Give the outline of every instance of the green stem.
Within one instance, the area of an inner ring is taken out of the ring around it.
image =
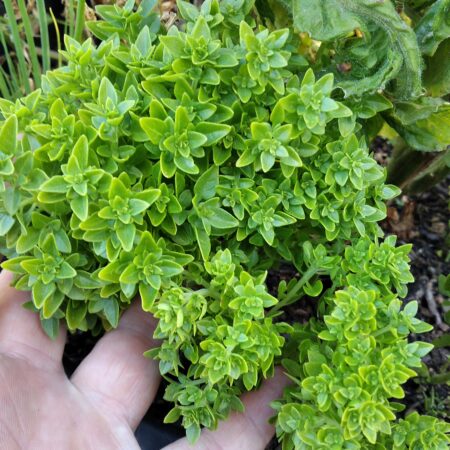
[[[286,296],[284,299],[279,302],[269,311],[268,316],[271,316],[279,310],[293,303],[299,299],[298,293],[303,287],[319,270],[313,265],[305,272],[295,285]]]
[[[75,27],[74,38],[79,42],[81,42],[84,28],[85,18],[85,8],[86,4],[85,0],[79,0],[78,2],[76,16],[76,22]]]
[[[429,152],[423,152],[412,149],[403,142],[402,142],[395,147],[395,148],[391,159],[387,168],[387,182],[393,184],[405,190],[407,189],[409,185],[422,175],[437,156],[437,153]]]
[[[388,331],[393,327],[389,325],[380,329],[371,335],[374,337],[380,336],[381,335]]]
[[[441,373],[430,377],[429,382],[432,384],[444,384],[450,382],[450,371],[448,372]]]
[[[28,198],[30,199],[24,200],[23,200],[20,205],[22,209],[23,208],[29,205],[33,205],[34,206],[33,208],[34,210],[37,205],[37,199],[33,198]]]
[[[415,194],[429,190],[433,186],[443,180],[450,172],[450,146],[448,149],[434,154],[434,159],[430,161],[426,168],[423,169],[406,187],[406,191],[411,194]]]
[[[204,288],[194,291],[195,295],[196,294],[204,296],[209,296],[211,294],[211,290],[207,288]]]

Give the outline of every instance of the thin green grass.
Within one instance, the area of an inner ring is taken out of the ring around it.
[[[5,73],[1,66],[0,67],[0,96],[4,98],[9,98],[11,97],[11,93],[10,89],[8,85],[8,78]]]
[[[66,21],[64,25],[64,34],[68,34],[71,36],[75,35],[74,34],[75,24],[75,11],[76,9],[74,0],[69,0],[68,3],[68,7]]]
[[[48,22],[45,4],[45,0],[37,0],[36,4],[37,4],[38,15],[40,34],[41,46],[42,68],[43,73],[47,72],[51,66],[51,61],[50,52],[51,54],[50,46],[48,30]]]
[[[8,70],[9,76],[6,77],[9,82],[9,89],[12,95],[19,95],[20,91],[20,81],[19,76],[16,70],[16,68],[12,60],[9,49],[7,45],[3,27],[0,25],[0,42],[2,46],[6,61]],[[5,75],[5,72],[2,67],[3,74]]]
[[[78,0],[77,7],[76,17],[76,21],[74,35],[75,40],[76,40],[81,43],[84,28],[85,26],[85,10],[86,4],[85,0]]]
[[[41,69],[38,57],[34,40],[34,34],[32,28],[31,22],[29,17],[26,5],[24,0],[17,0],[17,2],[21,16],[23,26],[25,34],[28,51],[31,63],[32,74],[34,81],[34,87],[39,88],[41,84]]]
[[[59,27],[55,16],[51,8],[49,10],[53,23],[55,29],[57,45],[58,57],[58,66],[61,66],[62,64],[61,44],[61,39]]]
[[[11,100],[30,93],[33,89],[41,86],[41,76],[56,65],[61,66],[63,62],[61,54],[61,33],[66,33],[78,40],[82,41],[85,24],[85,18],[86,0],[67,0],[64,20],[58,22],[51,8],[46,7],[45,0],[35,0],[34,11],[27,11],[27,0],[4,0],[4,4],[6,12],[5,16],[0,19],[0,48],[4,54],[0,63],[0,96]],[[50,47],[49,25],[52,22],[55,29],[57,52]],[[17,5],[21,17],[16,17],[16,11],[14,5]],[[40,32],[35,34],[36,29]]]
[[[25,58],[24,47],[22,40],[20,36],[18,25],[15,17],[13,5],[11,0],[5,0],[4,4],[7,15],[8,23],[11,31],[11,35],[15,50],[18,63],[19,72],[20,78],[20,85],[24,87],[25,93],[30,93],[32,89],[29,78],[29,72]]]

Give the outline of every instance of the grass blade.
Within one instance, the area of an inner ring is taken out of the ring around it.
[[[17,93],[19,92],[22,94],[20,87],[20,80],[18,75],[14,64],[10,55],[10,51],[6,43],[4,32],[2,27],[0,27],[0,41],[2,45],[6,60],[7,63],[9,76],[7,77],[10,81],[10,89],[13,96],[13,92]]]
[[[66,17],[64,34],[68,34],[71,36],[75,35],[74,34],[75,22],[75,7],[74,0],[69,0],[68,4],[68,6],[66,2]]]
[[[48,29],[48,23],[46,9],[44,0],[37,0],[37,4],[41,41],[42,61],[43,73],[49,70],[51,66],[50,57],[50,47]]]
[[[62,66],[61,44],[61,38],[58,23],[51,8],[49,10],[53,23],[55,29],[57,45],[58,57],[58,66]]]
[[[85,0],[78,0],[76,16],[76,22],[75,26],[74,39],[75,39],[79,42],[81,42],[82,38],[82,36],[85,24],[85,8],[86,4]]]
[[[3,68],[0,67],[0,95],[1,97],[6,99],[11,100],[11,94],[7,81],[7,77],[3,69]]]
[[[29,79],[27,64],[24,55],[24,50],[18,27],[14,13],[13,5],[11,0],[5,0],[4,3],[7,15],[8,23],[11,30],[13,42],[15,49],[16,55],[18,62],[19,70],[21,77],[21,84],[24,88],[26,93],[31,93],[31,87]]]
[[[34,35],[25,2],[24,0],[18,0],[17,2],[21,16],[22,22],[24,29],[28,48],[30,57],[35,87],[36,88],[40,87],[41,83],[41,69],[36,50],[34,39]]]

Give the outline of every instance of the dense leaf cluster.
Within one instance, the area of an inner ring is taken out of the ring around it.
[[[372,138],[379,134],[394,140],[394,151],[388,170],[389,180],[411,191],[421,191],[443,178],[450,172],[450,106],[447,98],[450,93],[450,69],[448,56],[450,48],[450,0],[415,1],[307,0],[259,0],[259,12],[277,26],[289,26],[301,34],[300,54],[304,55],[316,72],[333,73],[343,96],[342,102],[353,111],[353,116],[340,121],[349,124],[355,120],[364,126],[366,133]],[[422,152],[437,152],[433,156]]]
[[[426,331],[428,327],[415,319],[414,303],[401,310],[399,298],[406,294],[405,284],[412,280],[408,264],[409,246],[395,247],[394,237],[385,238],[377,223],[386,216],[385,201],[398,194],[398,189],[384,183],[385,173],[369,153],[365,135],[358,121],[388,107],[388,101],[376,93],[364,100],[340,101],[332,73],[318,78],[297,51],[301,39],[287,29],[270,31],[251,17],[252,1],[210,0],[199,9],[184,1],[177,3],[184,25],[164,29],[151,1],[144,1],[136,8],[131,0],[122,8],[109,5],[97,7],[104,20],[89,25],[100,44],[66,38],[65,67],[46,73],[41,89],[14,103],[1,99],[0,158],[0,249],[9,259],[2,266],[15,273],[15,288],[33,292],[28,307],[39,312],[45,330],[53,337],[62,318],[71,331],[115,328],[121,313],[139,293],[143,309],[160,319],[155,334],[162,346],[147,353],[160,361],[160,370],[170,383],[164,397],[175,404],[166,421],[182,420],[191,441],[197,439],[201,426],[212,428],[232,410],[241,410],[239,395],[273,373],[275,359],[282,355],[286,335],[290,335],[286,368],[298,382],[277,405],[279,436],[288,448],[309,448],[311,439],[327,443],[337,433],[333,448],[365,448],[390,431],[396,408],[388,399],[402,397],[402,386],[429,348],[423,343],[407,344],[407,333]],[[425,428],[439,445],[447,439],[433,419],[411,416],[393,427],[395,442],[413,447]],[[304,296],[315,298],[322,318],[295,330],[276,319],[281,309]],[[277,298],[269,293],[265,282],[267,271],[284,261],[293,265],[301,277],[280,283]]]
[[[401,302],[393,294],[384,296],[373,290],[363,290],[350,286],[348,290],[336,292],[333,297],[326,300],[330,303],[329,314],[325,315],[323,323],[311,321],[307,326],[298,328],[294,334],[299,343],[296,360],[287,359],[284,363],[290,373],[297,374],[296,383],[287,394],[286,403],[275,405],[278,410],[277,429],[285,448],[313,449],[318,448],[373,448],[369,445],[379,443],[378,448],[406,448],[393,446],[389,438],[384,444],[385,435],[392,435],[397,441],[397,428],[401,428],[400,424],[391,425],[397,411],[402,409],[403,405],[390,401],[389,398],[400,399],[405,396],[401,385],[417,373],[410,368],[420,367],[422,357],[431,350],[433,345],[421,342],[408,343],[406,338],[410,332],[418,333],[428,331],[431,327],[416,319],[417,303],[412,301],[401,311]],[[445,435],[435,438],[435,446],[426,448],[444,448],[447,442]]]

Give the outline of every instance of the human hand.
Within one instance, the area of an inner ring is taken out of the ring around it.
[[[20,306],[29,299],[29,293],[17,291],[10,286],[11,274],[4,270],[0,275],[0,450],[32,449],[37,450],[127,450],[140,449],[133,433],[155,396],[159,383],[158,362],[143,357],[143,352],[156,344],[152,338],[155,321],[150,315],[143,312],[136,301],[124,315],[117,329],[106,334],[81,364],[70,379],[65,375],[61,361],[66,337],[64,331],[52,342],[41,329],[37,315]],[[273,413],[267,403],[280,396],[287,379],[279,371],[274,378],[266,381],[259,391],[246,394],[242,399],[246,407],[245,413],[233,413],[227,421],[220,424],[216,432],[204,431],[196,444],[192,446],[183,438],[168,446],[163,450],[232,450],[236,449],[263,450],[275,431],[267,421]]]

